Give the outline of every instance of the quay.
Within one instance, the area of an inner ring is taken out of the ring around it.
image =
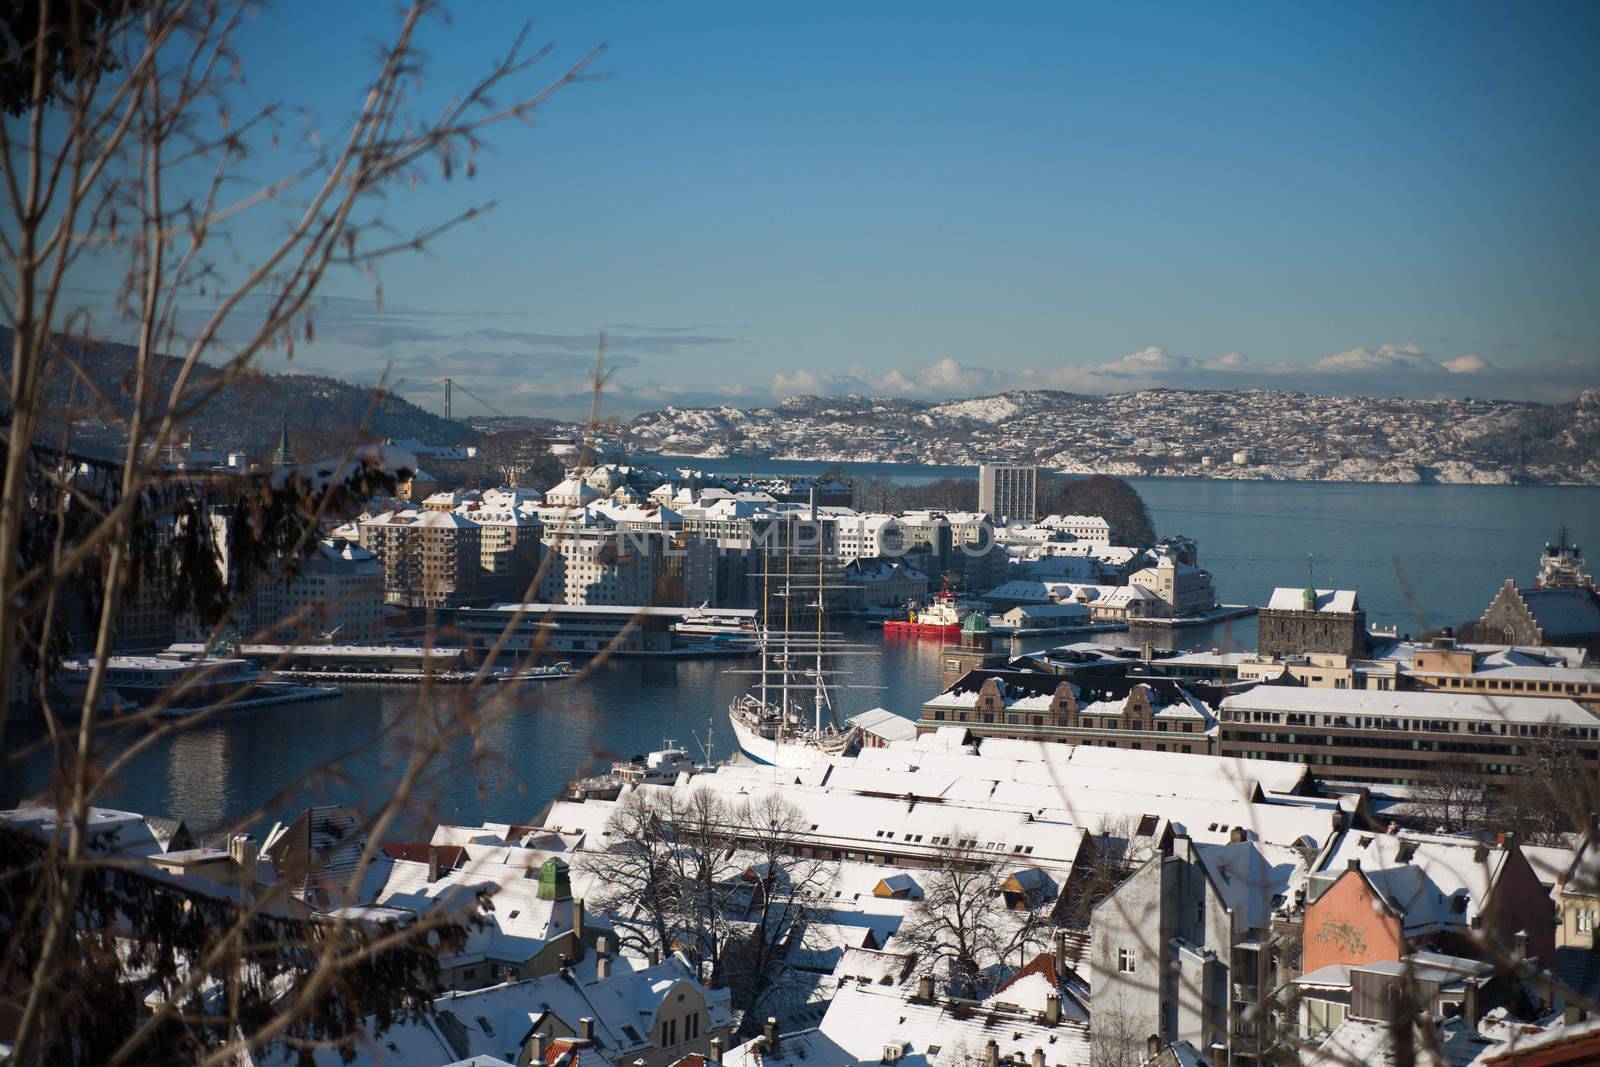
[[[222,710],[231,711],[285,705],[334,698],[342,696],[342,690],[336,686],[287,685],[280,683],[261,683],[254,687],[254,691],[264,691],[262,695],[229,701],[222,705]],[[214,704],[196,707],[187,706],[164,708],[154,713],[155,718],[174,720],[200,714],[213,709]]]

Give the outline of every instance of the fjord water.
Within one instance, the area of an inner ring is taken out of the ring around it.
[[[1318,586],[1356,587],[1371,620],[1411,633],[1477,616],[1506,577],[1531,582],[1542,546],[1564,523],[1579,542],[1600,537],[1600,488],[1415,486],[1134,479],[1161,534],[1183,533],[1195,537],[1222,601],[1260,604],[1276,585],[1304,587],[1309,553]],[[626,660],[610,662],[580,685],[562,688],[521,687],[484,697],[509,701],[508,712],[423,786],[416,820],[533,820],[568,779],[675,739],[696,753],[711,724],[714,756],[730,750],[725,707],[749,682],[730,660],[663,662]],[[264,822],[290,816],[309,803],[382,801],[389,795],[409,753],[415,693],[405,688],[350,688],[336,700],[225,713],[152,746],[136,757],[98,803],[184,818],[199,831],[259,810]],[[845,690],[840,703],[847,715],[878,704],[908,716],[938,688],[939,658],[935,642],[884,641],[882,659],[853,662],[848,679],[867,688]],[[1151,640],[1195,648],[1254,646],[1253,620],[1230,625],[1153,633]],[[829,464],[694,460],[683,465],[754,472],[824,470]],[[971,469],[855,465],[850,472],[915,480],[971,473]],[[11,789],[0,787],[0,806],[46,787],[49,763],[34,759]],[[338,773],[308,790],[294,784],[300,776],[346,753]],[[852,627],[858,638],[876,645],[884,640],[878,631]],[[447,714],[457,694],[443,691],[436,710]],[[1065,638],[1044,638],[1023,647],[1046,647]],[[1099,641],[1128,641],[1130,634],[1108,634]]]

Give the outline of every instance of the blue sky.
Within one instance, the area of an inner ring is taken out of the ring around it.
[[[415,384],[450,373],[512,413],[579,415],[594,333],[609,328],[617,373],[605,409],[616,416],[671,402],[763,404],[786,392],[865,391],[936,397],[1037,385],[1097,392],[1159,384],[1557,397],[1600,382],[1599,199],[1600,7],[1593,4],[1070,5],[473,3],[429,27],[429,102],[480,72],[529,16],[535,41],[554,43],[549,73],[604,40],[606,80],[563,90],[531,127],[495,131],[474,181],[432,182],[391,202],[389,220],[407,232],[475,201],[497,200],[493,213],[445,237],[429,256],[392,261],[382,271],[386,311],[374,312],[369,282],[335,279],[314,346],[300,348],[295,365],[368,381],[387,368]],[[390,18],[388,5],[281,2],[246,28],[239,41],[253,99],[302,103],[328,127],[350,114]]]

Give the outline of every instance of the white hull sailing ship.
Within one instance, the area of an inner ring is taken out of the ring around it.
[[[764,584],[772,577],[781,578],[784,601],[784,629],[771,629],[765,608],[757,631],[758,667],[734,672],[758,674],[758,682],[729,705],[729,720],[740,751],[753,762],[785,768],[803,768],[857,751],[861,742],[858,729],[840,724],[833,693],[844,685],[836,680],[836,662],[839,658],[872,654],[863,646],[850,644],[824,630],[827,585],[820,555],[814,576],[793,573],[794,556],[787,556],[783,575],[763,574]],[[791,630],[792,606],[801,597],[801,606],[816,617],[816,630]]]

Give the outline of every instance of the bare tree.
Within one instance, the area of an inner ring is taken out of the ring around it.
[[[1459,755],[1453,755],[1432,765],[1432,776],[1420,783],[1412,792],[1416,816],[1424,829],[1455,833],[1481,830],[1485,827],[1490,797],[1487,777],[1473,760]]]
[[[593,901],[596,910],[609,916],[621,944],[645,955],[670,953],[675,942],[683,890],[678,877],[681,860],[675,856],[672,822],[676,814],[671,791],[634,790],[621,798],[607,822],[605,849],[587,852],[581,861],[585,870],[594,878],[597,888]]]
[[[713,791],[698,788],[684,794],[668,789],[633,789],[620,799],[607,823],[605,848],[586,853],[581,864],[599,887],[592,904],[610,918],[622,944],[642,954],[661,956],[681,948],[693,960],[707,964],[710,978],[717,976],[727,933],[729,882],[739,872],[731,856],[736,817]]]
[[[956,996],[979,999],[1046,943],[1048,918],[1057,896],[1040,872],[1016,880],[1015,876],[1033,868],[1007,869],[994,854],[979,849],[975,840],[954,831],[951,844],[942,848],[924,885],[922,897],[914,901],[895,939],[917,954],[919,970],[941,977]]]
[[[1498,821],[1517,832],[1524,841],[1535,844],[1562,844],[1572,835],[1591,832],[1596,812],[1600,810],[1600,785],[1578,750],[1563,741],[1566,728],[1553,717],[1541,724],[1527,745],[1528,762],[1522,766],[1498,798]]]
[[[798,946],[822,889],[833,879],[833,867],[825,861],[800,855],[798,843],[808,824],[799,808],[776,793],[768,793],[735,812],[740,867],[729,903],[730,913],[739,923],[729,933],[733,940],[723,954],[723,974],[732,990],[736,1007],[744,1010],[748,1024],[758,1023],[775,996],[781,995],[781,980],[787,956]]]
[[[284,571],[314,548],[321,523],[403,471],[394,455],[351,448],[328,462],[232,476],[175,476],[162,459],[186,422],[255,370],[262,354],[314,338],[318,291],[334,271],[369,279],[381,306],[380,266],[389,256],[415,251],[489,207],[483,203],[402,233],[382,218],[386,194],[435,174],[472,176],[483,137],[496,125],[529,119],[550,94],[581,76],[588,57],[528,92],[516,85],[548,52],[524,53],[525,33],[477,80],[459,89],[431,118],[413,119],[427,71],[421,41],[440,24],[433,2],[417,0],[404,10],[350,121],[336,136],[323,137],[277,105],[234,111],[243,69],[233,42],[256,5],[250,0],[43,0],[1,13],[6,122],[1,142],[0,300],[8,336],[0,527],[0,732],[16,699],[36,698],[58,768],[49,799],[54,827],[42,838],[5,832],[8,861],[0,878],[0,995],[15,1023],[14,1062],[235,1062],[273,1042],[297,1051],[346,1046],[370,1013],[383,1024],[419,1008],[427,994],[414,953],[476,912],[476,903],[401,928],[364,928],[345,920],[288,924],[283,887],[198,901],[131,871],[91,834],[91,808],[132,757],[187,724],[159,719],[161,709],[209,680],[203,670],[140,715],[109,721],[101,711],[120,607],[142,588],[177,599],[220,635],[256,576]],[[359,885],[382,835],[424,795],[444,753],[473,734],[488,706],[465,715],[440,714],[424,690],[405,728],[404,766],[368,824],[350,882]],[[92,647],[83,695],[64,708],[49,684],[70,606],[88,604]],[[83,370],[93,337],[123,329],[134,339],[126,377],[109,388]],[[72,431],[83,413],[119,429],[123,444],[113,458],[75,453]],[[148,961],[163,995],[152,1009],[129,998],[123,960]],[[116,280],[108,321],[79,300],[83,270]],[[230,516],[236,579],[222,581],[215,507]],[[227,991],[215,1016],[197,1021],[192,1007],[216,985]],[[480,693],[481,680],[461,692],[465,704]]]

